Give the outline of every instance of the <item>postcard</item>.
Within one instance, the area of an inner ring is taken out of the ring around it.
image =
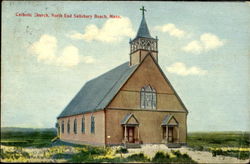
[[[1,110],[1,162],[107,162],[116,163],[120,162],[209,163],[248,163],[250,150],[249,98],[250,16],[250,2],[192,2],[134,1],[130,2],[120,1],[3,1],[2,13],[1,90],[2,97]]]

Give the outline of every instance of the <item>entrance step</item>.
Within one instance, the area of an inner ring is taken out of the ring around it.
[[[141,148],[141,145],[140,144],[132,143],[126,143],[125,146],[127,149],[132,148]]]
[[[177,143],[167,143],[167,147],[170,148],[180,148],[181,146],[181,144]]]

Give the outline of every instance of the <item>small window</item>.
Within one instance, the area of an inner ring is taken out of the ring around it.
[[[64,121],[62,121],[61,130],[62,133],[64,133]]]
[[[75,119],[74,122],[74,133],[77,134],[77,119]]]
[[[81,129],[82,133],[85,133],[85,117],[83,115],[82,122],[82,128]]]
[[[59,136],[61,132],[61,128],[60,124],[56,123],[56,125],[58,134]]]
[[[91,116],[91,133],[95,133],[95,117],[93,116]]]
[[[70,133],[70,120],[68,120],[67,127],[67,132]]]
[[[143,87],[141,90],[141,94],[140,92],[141,96],[141,108],[145,109],[143,108],[145,108],[145,99],[144,101],[145,95],[145,91]]]
[[[142,88],[141,89],[140,95],[141,99],[141,108],[144,109],[156,109],[156,105],[157,97],[156,90],[150,86],[148,86],[150,85],[146,86]]]

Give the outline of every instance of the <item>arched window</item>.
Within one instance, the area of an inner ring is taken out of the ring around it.
[[[64,133],[64,121],[62,121],[61,130],[62,133]]]
[[[82,133],[85,133],[85,117],[83,115],[82,120],[82,128],[81,129]]]
[[[93,116],[91,116],[91,133],[95,133],[95,117]]]
[[[68,120],[67,127],[67,132],[70,133],[70,120]]]
[[[157,102],[156,98],[157,100],[156,94],[156,90],[150,86],[149,85],[142,88],[141,89],[141,108],[144,109],[156,109],[156,100]]]
[[[61,131],[61,127],[59,123],[56,123],[57,133],[58,131],[58,136],[60,136]]]
[[[75,119],[74,122],[74,133],[77,134],[77,119]]]

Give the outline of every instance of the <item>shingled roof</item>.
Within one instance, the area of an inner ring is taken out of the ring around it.
[[[152,36],[151,36],[149,31],[148,28],[146,21],[145,16],[143,15],[140,26],[139,28],[135,39],[143,37],[144,38],[152,38]]]
[[[105,73],[94,79],[87,82],[76,95],[66,107],[58,117],[58,118],[75,115],[104,109],[109,103],[113,98],[122,86],[138,66],[139,65],[129,66],[129,62],[127,62]]]

